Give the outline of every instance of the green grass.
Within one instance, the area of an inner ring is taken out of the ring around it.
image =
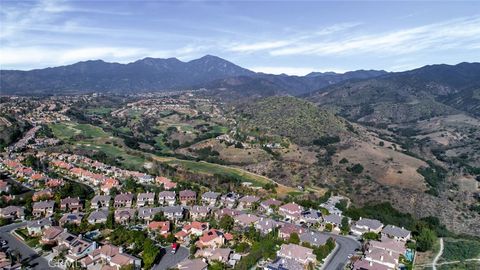
[[[127,153],[126,150],[118,146],[111,144],[107,144],[99,142],[93,141],[81,141],[77,143],[77,147],[87,150],[95,150],[104,152],[108,156],[114,158],[119,158],[122,160],[121,163],[128,168],[132,168],[137,169],[143,167],[144,163],[145,163],[145,159],[141,157],[133,155]]]
[[[32,237],[28,235],[28,232],[26,228],[20,228],[22,229],[17,229],[15,232],[22,237],[27,245],[33,248],[37,246],[39,243],[39,237]]]
[[[476,261],[478,262],[464,262],[452,264],[441,265],[437,266],[437,269],[440,270],[476,270],[480,269],[480,262]]]
[[[228,128],[223,126],[215,125],[217,126],[213,126],[211,131],[209,132],[214,133],[222,133],[224,134],[228,132]]]
[[[49,126],[52,130],[53,134],[58,138],[65,140],[67,139],[71,139],[77,135],[81,135],[87,138],[101,138],[109,136],[109,134],[105,132],[99,127],[94,126],[89,124],[79,124],[71,122],[65,122],[63,123],[50,124]]]
[[[90,108],[86,110],[88,112],[92,114],[102,115],[106,115],[110,114],[113,109],[114,108],[102,107],[98,107],[96,108]]]
[[[467,259],[472,259],[476,258],[480,259],[480,241],[463,239],[459,239],[445,238],[444,249],[443,253],[441,257],[442,261],[454,261],[458,260],[463,261]]]

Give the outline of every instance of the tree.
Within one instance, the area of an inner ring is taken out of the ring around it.
[[[107,217],[106,226],[109,229],[113,229],[115,225],[114,218],[114,213],[113,211],[109,211],[109,213]]]
[[[430,250],[433,246],[436,241],[437,241],[437,237],[434,231],[428,228],[423,228],[420,232],[416,239],[417,245],[417,250],[423,252]]]
[[[365,232],[364,234],[363,232],[362,239],[367,240],[378,240],[380,237],[378,233],[372,232]]]
[[[151,239],[147,238],[144,243],[142,257],[144,264],[144,268],[146,269],[150,269],[153,265],[154,264],[157,257],[159,255],[160,249],[157,247],[155,245]]]
[[[234,221],[232,217],[227,215],[225,215],[220,219],[219,226],[220,228],[226,231],[230,231],[233,227],[234,223]]]
[[[160,213],[156,213],[153,218],[153,221],[165,221],[167,220],[164,216],[163,212],[158,212]]]
[[[356,164],[351,167],[347,168],[347,170],[355,174],[359,174],[363,172],[364,168],[361,164],[358,163]]]
[[[296,233],[294,232],[290,234],[289,243],[298,244],[300,243],[299,235]]]
[[[341,231],[343,234],[347,234],[350,230],[349,221],[347,217],[343,217],[341,223],[341,228],[340,226]]]
[[[340,200],[337,204],[336,202],[335,207],[342,211],[342,212],[346,211],[348,205],[348,201],[345,199]]]
[[[327,223],[325,226],[325,231],[330,232],[333,230],[333,225],[331,223]]]

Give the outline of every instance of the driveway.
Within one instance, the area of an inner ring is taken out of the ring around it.
[[[188,249],[182,246],[181,247],[180,246],[175,254],[170,253],[172,251],[171,247],[163,248],[162,247],[161,259],[159,263],[153,267],[151,268],[154,270],[165,270],[170,268],[174,268],[178,263],[182,261],[188,257],[190,253]]]
[[[350,237],[338,235],[327,233],[322,232],[322,233],[330,236],[335,239],[337,246],[333,253],[327,259],[323,265],[321,269],[324,270],[343,270],[345,266],[349,259],[348,256],[354,254],[355,254],[355,249],[360,248],[361,246],[360,242]]]
[[[48,262],[45,258],[41,257],[38,253],[27,245],[22,241],[10,233],[11,231],[24,226],[28,223],[23,222],[21,223],[15,223],[0,227],[0,238],[8,241],[8,247],[19,252],[21,257],[22,261],[28,263],[28,265],[32,267],[32,269],[40,269],[38,270],[47,269],[60,269],[49,266]]]

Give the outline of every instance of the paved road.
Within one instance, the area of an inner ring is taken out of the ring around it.
[[[436,267],[437,263],[441,256],[443,252],[444,246],[443,238],[438,239],[440,240],[440,249],[438,253],[435,257],[432,263],[432,269],[435,270],[436,270]]]
[[[177,264],[185,259],[189,256],[189,250],[181,245],[175,254],[172,254],[171,251],[172,251],[171,247],[163,248],[162,250],[161,257],[162,255],[160,262],[151,269],[156,270],[164,270],[175,267]]]
[[[361,247],[361,244],[356,240],[350,237],[332,234],[327,233],[323,233],[328,235],[335,239],[337,244],[338,248],[335,249],[334,253],[329,256],[322,267],[322,270],[343,270],[345,266],[349,259],[348,256],[354,254],[356,249]]]
[[[27,262],[33,269],[37,269],[41,270],[46,269],[59,269],[55,268],[49,266],[47,260],[39,255],[38,253],[23,242],[10,233],[13,230],[26,225],[26,221],[21,223],[16,223],[0,227],[0,238],[8,241],[8,245],[11,249],[19,252],[21,256],[22,261]]]

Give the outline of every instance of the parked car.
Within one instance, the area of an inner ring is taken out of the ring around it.
[[[177,243],[172,243],[172,249],[171,253],[174,254],[175,254],[179,247],[179,244]]]

